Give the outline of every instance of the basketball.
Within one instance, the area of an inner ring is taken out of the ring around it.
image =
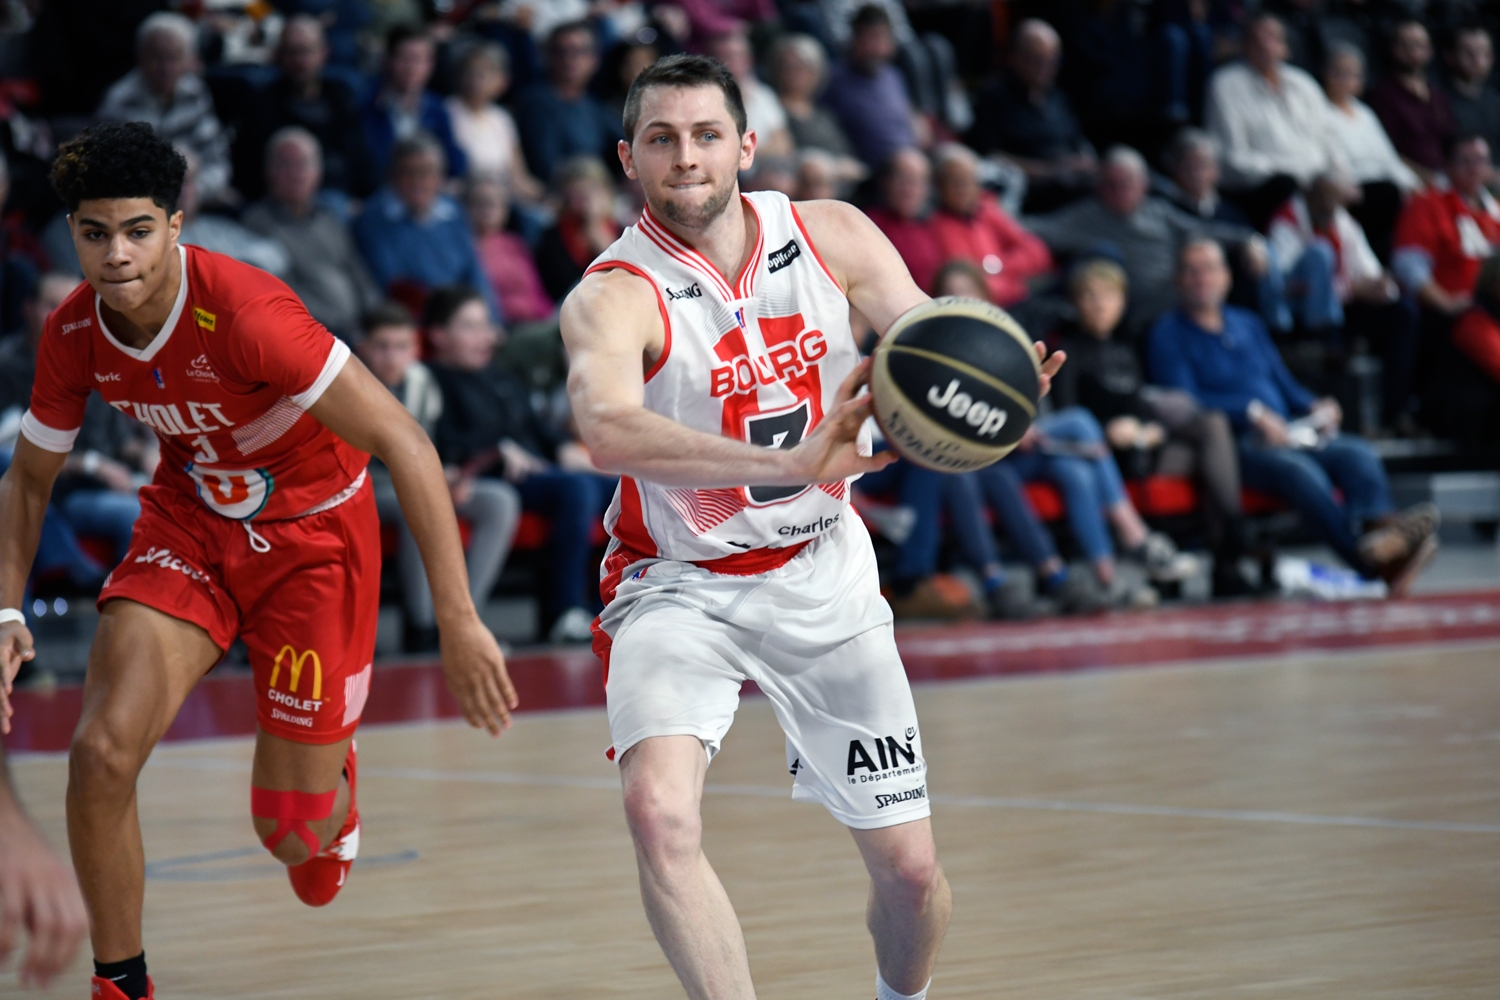
[[[964,472],[983,468],[1006,456],[1019,442],[1037,413],[1040,369],[1030,337],[1006,311],[977,299],[946,297],[925,302],[902,315],[876,345],[871,382],[874,415],[889,443],[901,456],[928,469],[945,472]]]

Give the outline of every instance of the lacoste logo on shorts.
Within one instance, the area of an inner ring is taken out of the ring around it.
[[[876,794],[875,799],[878,809],[882,809],[890,805],[899,803],[927,799],[927,793],[925,785],[897,793],[888,793]]]

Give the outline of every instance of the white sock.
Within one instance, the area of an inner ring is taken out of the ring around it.
[[[899,993],[887,984],[877,969],[877,978],[876,982],[877,1000],[925,1000],[931,981],[918,992],[910,995]]]

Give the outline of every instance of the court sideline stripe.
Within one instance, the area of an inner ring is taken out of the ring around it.
[[[1293,813],[1261,810],[1241,810],[1070,800],[952,795],[939,793],[929,796],[934,805],[1008,810],[1070,812],[1284,824],[1453,833],[1500,834],[1500,824],[1490,824]],[[361,776],[427,781],[590,789],[618,791],[621,783],[614,778],[529,774],[512,772],[361,766]],[[711,783],[704,784],[705,794],[746,797],[790,799],[789,787]],[[235,760],[211,757],[183,760],[152,759],[152,765],[181,769],[248,772],[249,764]]]

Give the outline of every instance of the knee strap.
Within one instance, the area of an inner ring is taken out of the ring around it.
[[[306,844],[311,855],[316,855],[322,845],[307,826],[307,822],[326,819],[333,813],[337,789],[320,794],[295,791],[276,791],[251,787],[251,816],[276,820],[277,826],[273,833],[263,840],[264,847],[273,852],[288,834],[294,833]]]

